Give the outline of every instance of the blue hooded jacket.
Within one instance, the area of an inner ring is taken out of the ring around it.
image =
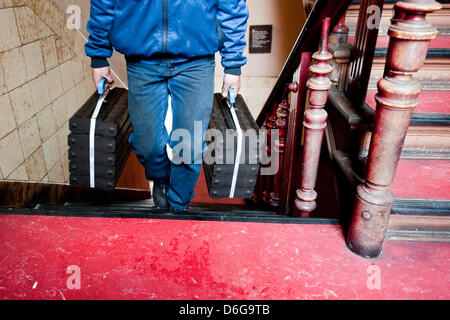
[[[91,0],[91,6],[90,19],[87,25],[87,29],[90,34],[88,41],[85,46],[86,55],[92,58],[91,67],[101,67],[109,65],[106,58],[111,57],[114,49],[128,57],[144,59],[163,56],[185,59],[211,55],[220,50],[222,57],[222,64],[226,73],[235,74],[240,74],[240,67],[246,64],[246,58],[242,55],[246,44],[245,34],[247,26],[248,12],[246,0]]]

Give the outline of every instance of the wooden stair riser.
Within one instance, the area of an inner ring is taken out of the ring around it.
[[[422,86],[429,90],[434,88],[439,89],[446,89],[450,88],[450,59],[442,58],[427,58],[423,66],[414,76],[415,79],[421,82]],[[383,57],[375,57],[373,62],[369,85],[369,89],[376,89],[377,81],[383,77],[384,68],[386,59]]]
[[[450,127],[414,126],[410,126],[406,138],[401,158],[406,159],[450,159]],[[370,141],[372,134],[370,131],[366,131],[362,140],[362,146],[359,154],[359,158],[362,159],[367,156],[369,149]]]

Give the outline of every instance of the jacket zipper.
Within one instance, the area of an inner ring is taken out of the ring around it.
[[[162,8],[163,12],[163,37],[162,41],[163,49],[163,53],[165,54],[167,50],[167,43],[168,25],[168,0],[163,0]]]

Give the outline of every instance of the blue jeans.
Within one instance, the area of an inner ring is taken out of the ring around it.
[[[201,170],[201,160],[205,145],[204,139],[209,123],[213,104],[215,60],[213,56],[194,59],[183,62],[175,62],[170,59],[156,59],[137,62],[127,60],[127,69],[129,88],[128,105],[131,123],[133,129],[129,140],[135,153],[145,169],[147,179],[159,183],[169,183],[168,196],[169,205],[175,210],[182,210],[187,208],[194,195],[194,188]],[[172,141],[165,127],[165,120],[168,108],[168,100],[170,94],[173,117],[172,133],[179,129],[189,132],[191,139],[191,162],[180,163],[169,160],[166,149],[167,143],[172,148],[176,147],[179,141]],[[201,123],[201,134],[194,135],[194,124],[198,128]],[[200,144],[200,148],[193,147]]]

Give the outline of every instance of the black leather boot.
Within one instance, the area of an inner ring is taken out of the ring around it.
[[[153,200],[156,207],[163,209],[169,209],[169,204],[167,199],[167,195],[169,187],[169,183],[162,183],[154,182],[153,187],[152,193],[153,195]]]

